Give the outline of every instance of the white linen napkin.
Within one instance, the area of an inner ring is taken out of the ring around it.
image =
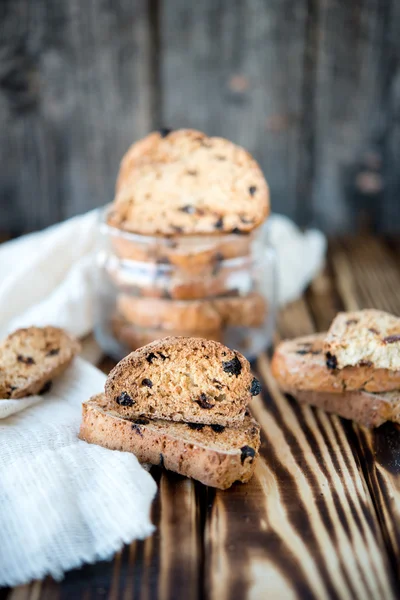
[[[96,268],[94,258],[97,240],[99,210],[95,210],[40,231],[0,245],[0,338],[20,327],[35,325],[53,325],[63,327],[80,338],[93,330],[94,320],[93,306],[95,297],[93,272]],[[277,254],[278,270],[278,298],[280,306],[298,297],[323,265],[326,248],[326,240],[323,234],[315,229],[304,233],[289,219],[281,215],[272,215],[269,220],[269,236]]]
[[[112,451],[80,441],[77,437],[81,414],[81,403],[104,388],[105,375],[82,359],[77,358],[64,374],[54,382],[52,389],[41,398],[41,403],[0,421],[0,586],[14,586],[49,575],[58,579],[69,569],[110,557],[126,543],[147,537],[154,530],[150,520],[150,507],[156,492],[156,483],[132,454]]]

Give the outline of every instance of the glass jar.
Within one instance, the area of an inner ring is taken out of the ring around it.
[[[271,344],[274,329],[276,300],[276,265],[275,254],[268,242],[268,222],[250,234],[224,234],[187,236],[180,234],[168,237],[139,235],[107,225],[107,209],[102,212],[100,226],[100,247],[97,255],[98,281],[95,334],[100,345],[107,354],[118,360],[133,350],[157,339],[172,335],[200,337],[217,340],[230,347],[238,350],[251,360]]]

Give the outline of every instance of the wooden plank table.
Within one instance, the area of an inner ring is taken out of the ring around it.
[[[10,590],[0,590],[0,600],[43,600],[55,598],[110,599],[198,599],[334,598],[383,599],[400,597],[400,428],[389,423],[372,432],[323,411],[301,406],[280,393],[271,375],[268,354],[262,354],[254,365],[254,370],[264,384],[263,395],[254,400],[253,410],[262,427],[261,456],[253,478],[248,485],[237,484],[227,491],[214,490],[180,476],[152,468],[160,490],[151,510],[157,533],[145,541],[128,545],[111,560],[70,572],[61,583],[48,579]],[[302,298],[280,311],[277,337],[290,337],[326,329],[337,310],[373,307],[388,310],[400,316],[400,244],[367,237],[331,241],[327,266]],[[102,366],[107,370],[112,364],[106,360]]]

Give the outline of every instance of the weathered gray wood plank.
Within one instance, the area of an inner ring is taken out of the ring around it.
[[[315,160],[312,211],[314,220],[328,230],[349,230],[356,225],[360,226],[367,217],[368,211],[372,216],[371,220],[376,221],[383,184],[380,169],[382,158],[379,144],[381,117],[380,91],[382,83],[381,72],[381,51],[383,35],[384,7],[387,3],[376,0],[362,0],[358,2],[319,2],[316,16],[318,29],[317,66],[314,91],[315,101],[314,127],[315,145]]]
[[[150,84],[150,43],[147,4],[138,0],[114,2],[95,0],[83,4],[77,0],[54,2],[50,0],[3,0],[0,10],[0,230],[37,229],[66,217],[106,203],[111,200],[119,161],[130,143],[147,132],[152,126],[150,111],[152,91]]]
[[[400,3],[395,0],[390,1],[384,25],[384,41],[381,51],[381,57],[382,69],[384,74],[381,94],[383,106],[384,120],[383,145],[385,198],[381,205],[379,225],[383,231],[398,233],[400,221],[400,171],[398,166],[400,162],[400,124],[399,117],[400,95]]]
[[[306,1],[283,0],[268,2],[261,0],[207,0],[190,4],[184,0],[161,2],[161,53],[162,113],[165,124],[170,127],[194,127],[205,131],[209,134],[226,137],[244,146],[258,159],[270,184],[274,210],[294,215],[296,208],[296,194],[298,159],[298,138],[302,107],[302,65],[304,49],[304,32],[306,17]]]

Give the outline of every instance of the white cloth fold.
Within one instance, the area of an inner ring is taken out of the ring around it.
[[[278,305],[282,306],[291,301],[295,300],[301,295],[308,285],[323,267],[327,245],[326,237],[319,230],[313,229],[302,232],[288,217],[273,214],[269,220],[269,242],[274,247],[277,258],[278,288]]]
[[[156,492],[156,483],[132,454],[112,451],[80,441],[77,437],[80,422],[82,401],[104,388],[105,376],[100,371],[79,357],[54,384],[50,392],[40,397],[41,402],[0,422],[0,586],[20,584],[49,575],[60,579],[64,572],[88,562],[109,558],[126,543],[147,537],[154,531],[150,519],[151,503]]]

